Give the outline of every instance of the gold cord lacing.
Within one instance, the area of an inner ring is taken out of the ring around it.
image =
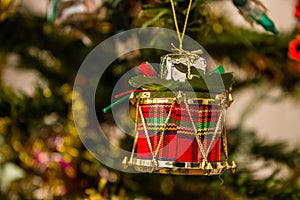
[[[186,16],[185,19],[185,21],[183,29],[182,34],[180,34],[179,27],[178,28],[178,23],[176,14],[175,7],[173,0],[170,0],[171,5],[172,9],[173,16],[174,20],[174,22],[176,29],[179,42],[179,54],[182,54],[182,50],[183,42],[184,37],[187,25],[189,13],[190,13],[192,2],[192,0],[189,1],[189,3]]]

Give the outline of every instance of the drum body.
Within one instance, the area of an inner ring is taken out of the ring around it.
[[[134,166],[137,171],[162,173],[181,174],[191,174],[205,175],[220,174],[226,169],[235,170],[235,164],[229,165],[226,144],[226,134],[224,130],[225,113],[228,105],[228,95],[224,94],[212,94],[206,93],[184,92],[180,91],[176,92],[166,91],[168,92],[157,92],[145,91],[147,92],[131,93],[130,101],[134,106],[136,110],[135,115],[136,135],[133,149],[133,153],[129,161],[125,160],[125,164]]]

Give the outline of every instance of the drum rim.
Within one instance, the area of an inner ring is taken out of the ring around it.
[[[164,174],[190,175],[217,175],[221,174],[226,170],[232,171],[230,173],[235,173],[237,166],[233,160],[230,165],[227,160],[212,162],[205,161],[197,162],[182,162],[172,161],[156,160],[156,165],[153,165],[153,160],[135,158],[131,161],[127,162],[124,161],[123,163],[126,167],[130,166],[134,168],[136,171],[143,172],[155,173]]]
[[[174,97],[177,104],[179,104],[186,100],[188,104],[205,105],[212,105],[221,106],[227,104],[231,101],[226,94],[214,94],[214,98],[207,98],[205,97],[212,95],[209,93],[201,92],[179,91],[147,91],[143,92],[132,92],[129,98],[130,101],[133,105],[137,103],[142,104],[170,104],[174,101]]]

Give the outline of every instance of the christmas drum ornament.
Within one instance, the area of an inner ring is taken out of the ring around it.
[[[229,163],[225,125],[225,114],[232,101],[230,92],[232,83],[232,73],[217,74],[220,70],[208,75],[204,74],[205,59],[196,54],[186,52],[181,54],[168,54],[162,57],[160,77],[147,76],[143,75],[131,78],[129,82],[134,88],[140,86],[140,89],[132,92],[130,96],[130,102],[135,108],[135,135],[131,158],[125,158],[123,162],[124,166],[133,166],[137,171],[146,172],[178,174],[187,175],[215,175],[220,174],[227,170],[235,171],[237,165],[233,162]],[[209,87],[205,84],[215,83],[218,76],[221,77],[225,90],[222,91],[221,87],[214,85]],[[190,63],[196,63],[193,67]]]
[[[206,59],[202,57],[203,50],[191,51],[185,51],[182,47],[182,43],[192,0],[189,1],[189,5],[182,35],[179,33],[176,17],[173,0],[171,0],[172,9],[179,42],[179,46],[178,50],[173,44],[173,53],[168,54],[161,57],[160,72],[158,76],[150,63],[144,62],[138,68],[141,74],[128,80],[130,85],[136,88],[130,95],[129,100],[135,110],[134,120],[135,124],[135,135],[131,155],[129,158],[125,157],[123,161],[124,167],[133,167],[136,171],[165,174],[194,175],[216,175],[221,174],[226,170],[233,172],[237,169],[234,160],[230,164],[227,149],[227,138],[225,126],[225,115],[227,109],[233,101],[230,93],[233,81],[233,77],[232,73],[224,73],[224,68],[221,66],[210,73],[206,74],[206,70],[207,64]]]

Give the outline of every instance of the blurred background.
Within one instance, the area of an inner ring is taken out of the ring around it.
[[[119,32],[133,28],[154,26],[175,29],[169,0],[77,0],[73,1],[39,0],[0,0],[0,189],[0,199],[300,199],[300,79],[299,28],[298,22],[300,9],[296,0],[285,0],[261,1],[268,10],[267,14],[279,31],[278,36],[255,22],[251,25],[239,12],[236,6],[229,0],[205,0],[193,1],[186,34],[198,41],[209,53],[217,65],[223,64],[226,71],[234,71],[235,81],[233,92],[234,102],[228,111],[226,122],[228,131],[228,140],[230,159],[234,159],[238,165],[238,171],[232,175],[227,171],[219,177],[183,176],[148,174],[132,174],[124,173],[108,168],[93,157],[82,145],[73,122],[71,109],[73,84],[78,69],[89,52],[102,41]],[[113,63],[107,72],[108,76],[102,80],[95,106],[103,128],[109,131],[110,136],[116,145],[129,149],[133,139],[127,138],[115,124],[110,113],[102,113],[102,109],[111,103],[111,95],[115,84],[124,73],[146,60],[150,62],[159,62],[161,52],[153,50],[139,50],[126,55]],[[174,0],[178,19],[179,27],[183,27],[188,0]],[[116,43],[116,51],[130,45],[138,45],[134,39],[128,38]],[[246,16],[250,12],[246,7],[240,7]]]

